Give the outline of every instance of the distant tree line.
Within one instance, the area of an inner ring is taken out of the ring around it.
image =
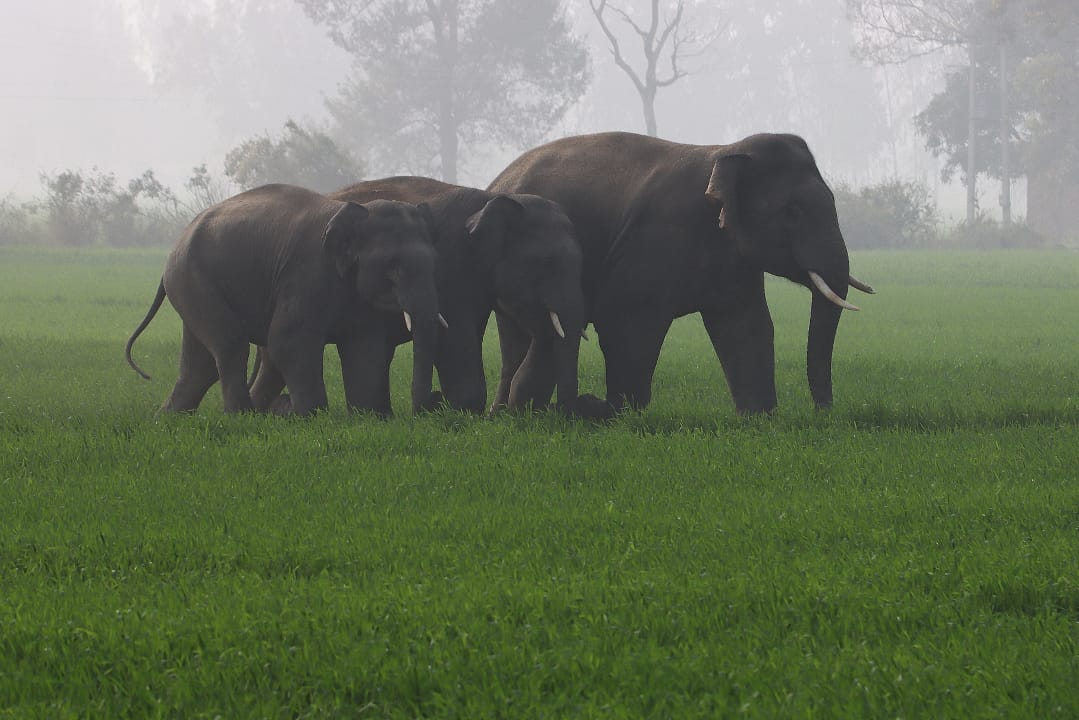
[[[212,174],[204,164],[193,168],[180,193],[162,184],[151,169],[123,184],[114,173],[94,169],[87,171],[70,169],[55,173],[41,173],[42,195],[22,203],[12,197],[0,198],[0,244],[31,243],[78,247],[97,245],[132,247],[171,243],[186,224],[202,210],[240,191],[273,182],[291,183],[326,192],[360,180],[365,176],[365,167],[320,130],[302,127],[290,118],[282,135],[260,134],[239,144],[224,157],[224,177]]]

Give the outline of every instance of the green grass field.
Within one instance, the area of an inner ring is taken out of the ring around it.
[[[567,421],[550,413],[480,420],[450,412],[407,418],[408,348],[399,351],[394,371],[395,420],[347,415],[333,351],[327,353],[331,411],[311,420],[223,416],[216,386],[193,417],[156,416],[176,374],[180,321],[168,306],[135,346],[135,357],[155,378],[144,382],[123,361],[123,343],[152,300],[166,251],[0,249],[0,717],[85,717],[838,718],[1076,718],[1079,703],[1079,253],[854,253],[851,269],[879,289],[841,323],[834,368],[836,407],[826,415],[813,410],[803,373],[809,293],[781,280],[768,284],[776,331],[780,411],[768,418],[738,419],[698,317],[677,322],[661,355],[651,408],[604,425]],[[582,353],[582,391],[602,392],[602,362],[594,339]],[[497,365],[493,322],[488,337],[488,372],[493,384]]]

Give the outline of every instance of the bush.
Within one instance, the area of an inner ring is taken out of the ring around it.
[[[1048,246],[1045,238],[1024,221],[1014,222],[1006,225],[979,214],[972,223],[962,222],[951,229],[944,239],[944,243],[947,247],[959,249],[987,249],[1044,248]]]
[[[47,193],[41,205],[45,218],[45,234],[48,240],[61,245],[83,246],[95,244],[126,246],[158,244],[172,238],[181,226],[182,207],[173,192],[158,181],[151,169],[122,186],[114,174],[101,172],[95,168],[91,173],[69,170],[54,175],[42,174],[41,181]]]
[[[231,180],[246,189],[270,183],[290,183],[306,187],[319,192],[329,192],[362,179],[364,172],[363,164],[354,159],[346,150],[339,148],[329,136],[319,130],[307,130],[289,119],[285,125],[285,133],[276,139],[266,135],[257,136],[244,142],[229,152],[225,159],[225,171]]]
[[[40,239],[39,224],[34,221],[34,205],[27,203],[19,203],[13,196],[9,195],[0,199],[0,245],[7,245],[27,243],[33,243]]]
[[[838,216],[847,246],[852,249],[895,248],[924,248],[933,246],[937,240],[938,211],[927,189],[923,183],[894,180],[863,188],[856,192],[843,185],[836,187],[835,194]]]

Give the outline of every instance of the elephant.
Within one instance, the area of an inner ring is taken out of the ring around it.
[[[587,414],[588,409],[578,406],[578,360],[584,312],[581,284],[581,256],[571,222],[554,202],[528,194],[497,194],[422,177],[401,176],[361,182],[330,194],[334,199],[359,203],[385,199],[427,204],[437,227],[435,276],[440,308],[449,325],[440,331],[435,360],[442,392],[432,395],[432,405],[443,399],[452,408],[481,414],[488,398],[482,356],[482,341],[491,312],[496,308],[514,319],[527,341],[530,362],[522,363],[500,408],[522,409],[524,399],[544,394],[546,404],[557,386],[557,409],[566,414]],[[269,363],[261,362],[252,384],[252,395],[265,403],[287,384]],[[388,384],[388,370],[394,347],[410,339],[400,322],[386,326],[387,357],[379,372],[380,382]]]
[[[663,341],[674,318],[699,312],[722,367],[738,414],[769,412],[777,408],[773,324],[765,296],[764,273],[781,276],[811,289],[812,298],[806,369],[812,398],[819,409],[832,406],[831,357],[841,311],[859,309],[846,301],[848,286],[872,293],[872,288],[850,276],[848,254],[838,221],[834,198],[805,140],[793,134],[756,134],[729,145],[690,145],[624,132],[609,132],[559,139],[526,152],[508,165],[489,186],[491,192],[533,193],[559,203],[574,224],[584,259],[582,279],[588,313],[605,359],[607,403],[613,413],[625,407],[643,408],[650,402],[653,376]],[[496,315],[503,351],[503,381],[527,358],[527,345],[512,317]]]
[[[418,413],[430,398],[432,369],[439,322],[434,272],[433,218],[426,207],[382,199],[363,204],[336,200],[298,186],[271,184],[240,193],[200,213],[186,228],[168,257],[152,306],[126,344],[127,361],[142,377],[150,378],[131,358],[131,348],[167,297],[183,321],[179,378],[161,410],[166,412],[193,411],[216,380],[220,379],[226,413],[259,409],[249,391],[246,375],[250,342],[266,347],[267,356],[290,385],[292,413],[306,415],[328,406],[322,368],[325,344],[337,344],[348,408],[390,413],[388,389],[380,388],[371,369],[383,361],[385,328],[403,316],[409,322],[415,345],[411,408]]]

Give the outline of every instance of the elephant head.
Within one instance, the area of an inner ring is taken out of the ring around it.
[[[498,307],[536,338],[553,343],[555,383],[559,410],[569,413],[574,411],[578,395],[578,354],[586,320],[581,278],[583,257],[571,222],[558,204],[534,195],[518,194],[498,194],[466,221],[473,252],[483,266],[490,268]]]
[[[403,315],[405,324],[413,336],[413,361],[412,404],[414,413],[426,408],[431,399],[433,368],[439,323],[446,324],[439,313],[435,282],[434,222],[426,205],[417,206],[398,201],[378,200],[363,204],[345,201],[328,223],[323,238],[325,253],[332,261],[337,273],[351,285],[362,301],[384,312]]]
[[[809,287],[813,294],[807,352],[807,373],[811,394],[818,408],[832,404],[831,357],[841,311],[860,309],[845,300],[849,286],[872,294],[872,288],[850,276],[848,255],[837,217],[834,196],[821,175],[806,142],[795,135],[755,135],[722,149],[715,159],[705,195],[718,215],[718,224],[733,241],[740,258],[748,265]]]

